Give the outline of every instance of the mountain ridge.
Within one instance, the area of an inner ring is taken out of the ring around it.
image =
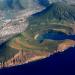
[[[37,17],[35,16],[40,16],[41,17],[43,15],[48,14],[49,18],[48,16],[49,19],[55,18],[59,20],[63,20],[61,19],[65,20],[69,20],[70,22],[73,21],[71,22],[75,21],[75,7],[74,6],[63,3],[59,2],[55,2],[57,3],[53,3],[49,5],[46,9],[42,11],[32,15],[32,16]],[[46,17],[47,17],[47,16],[46,15]]]

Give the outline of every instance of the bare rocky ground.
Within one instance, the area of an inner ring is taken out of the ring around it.
[[[21,32],[25,31],[28,25],[28,22],[26,20],[29,16],[38,11],[22,11],[20,12],[16,15],[14,19],[11,20],[10,18],[10,21],[6,23],[0,27],[0,44],[1,44],[11,38],[17,34],[21,33]]]
[[[19,50],[19,52],[15,55],[13,55],[15,56],[5,62],[3,62],[0,64],[0,68],[9,67],[21,65],[27,63],[34,61],[39,60],[46,58],[49,54],[48,52],[41,52],[36,54],[36,53],[29,51],[25,51]]]

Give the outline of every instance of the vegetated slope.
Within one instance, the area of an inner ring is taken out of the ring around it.
[[[54,19],[61,21],[63,20],[64,21],[70,21],[71,22],[72,20],[72,23],[75,19],[75,9],[74,11],[75,7],[74,6],[66,4],[67,3],[56,2],[58,3],[53,3],[44,10],[41,12],[35,14],[31,16],[32,17],[28,19],[33,19],[34,21],[34,18],[38,18],[43,19],[41,18],[46,19],[52,20],[51,19],[53,20]]]
[[[52,3],[49,7],[42,11],[38,13],[34,14],[28,18],[29,24],[29,25],[26,31],[20,34],[19,36],[15,37],[8,42],[8,45],[13,48],[17,49],[17,48],[25,50],[39,51],[37,50],[41,51],[45,51],[54,52],[57,48],[60,43],[64,42],[64,40],[57,41],[53,40],[46,40],[42,43],[38,43],[35,38],[35,36],[41,34],[39,33],[43,33],[51,29],[54,30],[62,32],[65,32],[67,34],[72,34],[73,32],[73,30],[70,24],[73,24],[75,21],[75,10],[74,10],[75,8],[70,5],[68,5],[64,3],[59,3],[60,2],[56,3]]]
[[[54,29],[60,29],[58,30],[62,29],[61,30],[63,29],[67,31],[69,31],[69,30],[66,29],[70,29],[70,32],[72,31],[71,25],[69,24],[73,24],[75,21],[75,9],[74,11],[75,7],[64,3],[61,3],[57,2],[59,3],[54,3],[52,4],[44,10],[38,13],[34,14],[30,17],[28,18],[29,22],[29,26],[27,30],[29,32],[33,34],[33,33],[41,31],[45,29],[46,31],[48,27],[49,30],[49,28]]]

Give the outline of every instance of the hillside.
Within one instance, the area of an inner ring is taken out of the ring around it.
[[[9,42],[9,43],[13,48],[14,46],[14,45],[16,42],[17,39],[19,41],[19,45],[17,45],[21,48],[29,50],[39,50],[48,51],[52,52],[56,50],[59,44],[63,42],[64,40],[57,41],[53,40],[45,40],[44,43],[41,44],[36,41],[35,38],[35,37],[41,33],[43,33],[51,29],[54,30],[66,33],[67,34],[72,34],[73,32],[73,27],[72,29],[71,24],[73,24],[75,20],[75,10],[72,10],[75,8],[71,8],[73,7],[64,3],[52,3],[49,7],[42,11],[38,13],[34,14],[28,18],[29,25],[25,32],[22,33],[18,36]]]
[[[55,29],[68,32],[68,33],[72,33],[73,31],[72,24],[74,24],[75,20],[75,12],[74,8],[75,10],[74,6],[71,6],[64,3],[54,3],[52,4],[44,10],[38,13],[32,15],[32,16],[28,18],[29,22],[29,26],[27,30],[30,34],[35,34],[40,31],[47,30],[47,28],[49,29],[52,28],[50,29]]]
[[[55,18],[57,22],[57,20],[61,22],[62,21],[70,21],[71,22],[72,20],[72,23],[75,19],[75,7],[73,5],[69,5],[65,3],[57,2],[58,3],[53,3],[44,10],[41,12],[35,14],[31,16],[32,17],[28,19],[33,19],[34,21],[34,18],[39,18],[40,16],[40,20],[42,17],[43,19],[48,18],[46,19],[52,20],[50,19],[54,20],[55,23]]]
[[[6,46],[12,48],[10,49],[22,50],[26,52],[28,51],[28,52],[32,51],[31,52],[37,55],[42,55],[42,52],[46,52],[45,53],[47,52],[52,54],[57,51],[58,48],[60,44],[64,43],[65,46],[65,41],[68,39],[64,40],[57,40],[45,39],[43,43],[39,43],[39,42],[35,40],[37,40],[37,36],[46,32],[48,32],[48,30],[52,30],[54,32],[53,34],[52,33],[53,37],[57,37],[54,34],[55,32],[55,31],[63,34],[64,33],[68,35],[71,34],[69,35],[73,34],[74,29],[73,28],[75,21],[75,9],[74,5],[69,5],[65,3],[55,2],[57,3],[54,3],[50,4],[47,8],[42,11],[32,15],[31,16],[27,18],[28,26],[26,30],[15,37],[12,37],[14,38],[8,40],[5,45]]]

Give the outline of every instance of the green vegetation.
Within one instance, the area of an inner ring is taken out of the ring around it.
[[[2,49],[3,53],[0,52],[0,56],[3,56],[8,58],[9,57],[14,55],[17,51],[16,52],[17,48],[22,49],[26,51],[28,50],[29,52],[29,50],[34,52],[37,53],[39,51],[44,51],[53,52],[57,49],[58,45],[64,41],[65,40],[60,41],[56,40],[58,41],[50,40],[46,40],[42,43],[38,43],[34,38],[36,34],[44,33],[45,32],[49,30],[47,29],[51,29],[66,33],[67,34],[72,34],[73,32],[73,30],[71,24],[73,24],[75,21],[75,8],[74,6],[66,5],[68,4],[58,3],[54,3],[49,6],[49,7],[42,11],[29,17],[27,20],[29,21],[29,25],[26,31],[24,32],[23,32],[15,37],[11,39],[6,43],[6,47]],[[3,57],[2,59],[0,59],[1,62],[2,60],[3,59],[4,61]]]
[[[54,3],[49,6],[49,7],[42,11],[38,13],[34,14],[27,19],[29,21],[29,25],[26,31],[22,33],[18,36],[10,41],[9,40],[9,44],[12,44],[12,41],[14,44],[17,39],[20,41],[20,47],[25,50],[36,50],[45,51],[49,51],[51,52],[56,50],[59,44],[63,42],[65,40],[60,41],[56,40],[58,41],[50,40],[45,40],[45,42],[43,43],[38,43],[34,38],[36,34],[38,34],[43,33],[49,29],[51,29],[66,33],[67,34],[72,34],[73,30],[71,26],[71,24],[73,24],[75,20],[75,12],[74,14],[75,10],[74,10],[75,8],[71,6],[64,3]]]

